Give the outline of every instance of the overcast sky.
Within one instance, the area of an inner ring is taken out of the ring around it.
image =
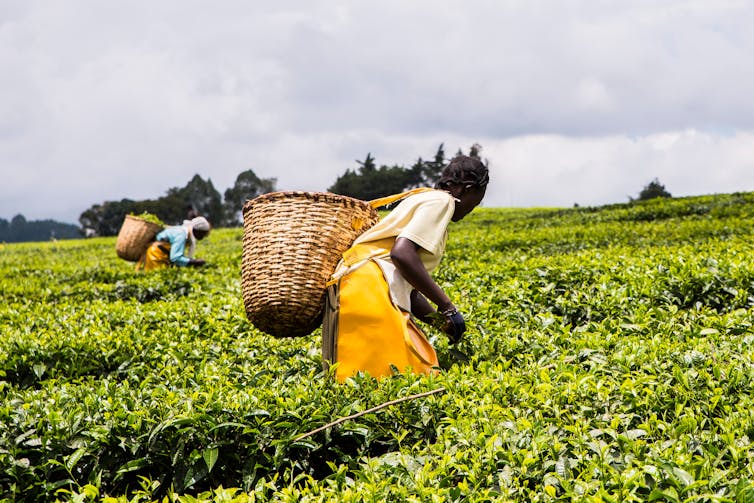
[[[378,164],[411,165],[418,157],[431,158],[441,142],[449,154],[479,142],[492,170],[485,206],[568,206],[625,202],[656,176],[674,196],[754,190],[754,0],[458,0],[302,0],[277,2],[182,0],[65,0],[0,0],[0,218],[54,219],[74,223],[89,206],[106,200],[157,198],[171,187],[183,187],[195,173],[210,179],[222,194],[242,171],[252,168],[259,177],[277,177],[279,190],[324,190],[370,151]]]

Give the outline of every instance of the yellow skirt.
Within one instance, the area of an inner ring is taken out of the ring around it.
[[[434,349],[424,334],[411,318],[410,314],[401,310],[391,300],[387,282],[380,267],[371,260],[340,279],[338,283],[329,287],[323,329],[323,359],[326,367],[337,362],[335,377],[341,382],[360,371],[377,378],[392,376],[397,372],[409,372],[417,374],[437,373],[438,360]]]
[[[168,267],[171,265],[170,258],[170,251],[171,247],[170,243],[159,241],[155,241],[147,249],[135,266],[138,271],[144,270],[147,271]]]

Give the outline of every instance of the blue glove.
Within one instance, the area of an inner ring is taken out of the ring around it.
[[[442,313],[446,320],[446,331],[452,344],[459,342],[466,329],[465,321],[460,312],[456,308]]]

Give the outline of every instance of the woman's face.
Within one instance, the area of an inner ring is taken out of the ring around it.
[[[475,208],[481,203],[486,191],[486,186],[484,187],[473,186],[469,188],[461,187],[456,191],[451,191],[456,198],[460,200],[456,202],[455,210],[451,220],[455,222],[459,221],[469,214]]]
[[[198,240],[201,240],[206,237],[209,233],[209,231],[206,231],[194,229],[193,232],[194,238]]]

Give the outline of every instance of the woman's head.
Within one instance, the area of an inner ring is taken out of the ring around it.
[[[208,221],[205,217],[198,216],[190,220],[191,228],[194,236],[198,241],[210,234],[211,227]]]
[[[474,157],[458,155],[443,169],[439,180],[436,184],[436,188],[447,191],[457,199],[456,208],[452,218],[454,222],[461,220],[480,204],[485,194],[489,179],[488,169],[480,159]]]

